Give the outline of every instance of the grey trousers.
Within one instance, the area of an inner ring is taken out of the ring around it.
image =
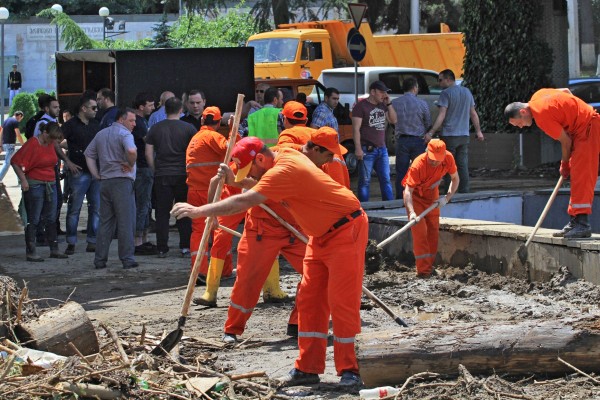
[[[94,264],[97,268],[106,266],[110,245],[116,229],[118,236],[118,255],[124,267],[135,262],[134,251],[134,242],[136,209],[134,189],[134,181],[128,178],[113,178],[100,181],[100,224],[97,236]]]
[[[446,136],[440,138],[445,142],[447,150],[454,156],[460,181],[458,189],[458,193],[469,193],[470,189],[469,180],[468,157],[469,143],[470,139],[469,136]],[[450,183],[450,176],[447,174],[444,178],[443,183],[440,188],[440,193],[445,194],[449,187]]]

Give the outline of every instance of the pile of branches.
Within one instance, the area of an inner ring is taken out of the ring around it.
[[[150,354],[161,338],[145,334],[145,326],[139,334],[120,336],[111,328],[101,323],[100,350],[98,354],[86,356],[73,349],[79,354],[54,363],[49,369],[39,366],[26,356],[22,358],[22,347],[8,339],[3,339],[0,347],[3,357],[0,361],[0,399],[61,398],[87,397],[101,399],[218,399],[225,398],[248,399],[265,398],[292,399],[288,396],[276,394],[276,388],[263,371],[259,371],[240,375],[231,375],[214,367],[215,351],[221,351],[229,345],[205,339],[183,337],[181,348],[185,350],[185,354],[175,354],[176,350],[165,357],[158,357]],[[243,341],[235,346],[245,346]]]

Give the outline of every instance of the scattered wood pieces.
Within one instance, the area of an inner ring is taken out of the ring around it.
[[[127,355],[124,350],[119,338],[118,337],[115,331],[110,328],[103,323],[100,323],[100,325],[106,332],[110,337],[115,345],[121,358],[121,359],[125,365],[129,365],[130,361]]]
[[[584,372],[565,361],[559,357],[558,356],[557,360],[564,364],[570,368],[574,370],[578,373],[588,378],[594,382],[598,384],[600,384],[600,380],[597,379]]]

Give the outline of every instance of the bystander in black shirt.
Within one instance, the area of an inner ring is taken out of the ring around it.
[[[62,125],[63,138],[67,140],[68,155],[70,160],[77,165],[82,168],[82,172],[89,172],[84,154],[84,152],[88,146],[100,129],[100,125],[98,121],[94,119],[89,120],[87,125],[77,115]]]
[[[180,118],[180,120],[188,123],[194,126],[197,132],[198,131],[199,131],[201,127],[201,118],[196,118],[190,114],[189,113],[184,116]]]

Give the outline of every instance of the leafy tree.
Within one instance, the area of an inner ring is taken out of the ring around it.
[[[493,0],[463,0],[464,12],[462,22],[464,28],[466,53],[464,68],[464,84],[472,90],[477,105],[483,131],[506,131],[509,127],[503,115],[503,108],[512,101],[527,101],[536,89],[551,86],[550,74],[553,62],[552,51],[548,45],[536,37],[535,32],[541,21],[539,17],[542,13],[542,0],[506,0],[500,3]],[[481,23],[486,20],[491,23]]]
[[[24,117],[19,125],[20,131],[24,134],[25,123],[37,112],[37,98],[35,94],[26,92],[21,92],[14,97],[10,108],[9,113],[12,117],[15,111],[21,111],[24,113]]]
[[[167,14],[163,13],[160,23],[154,26],[152,29],[155,33],[151,41],[150,46],[154,48],[169,48],[173,47],[169,37],[170,29],[169,25],[167,23]]]
[[[57,12],[48,7],[37,14],[38,17],[47,18],[51,19],[50,24],[57,24],[61,29],[61,37],[65,44],[65,50],[69,51],[94,48],[95,41],[89,38],[76,22],[71,19],[65,12]]]
[[[170,13],[174,13],[178,12],[178,1],[168,1],[162,5],[162,0],[89,0],[85,1],[77,0],[62,0],[58,3],[63,6],[64,12],[70,15],[97,15],[100,7],[105,6],[109,8],[111,14],[152,14],[165,12]],[[12,17],[16,19],[28,18],[35,15],[52,4],[46,0],[5,0],[3,5],[10,11]]]

